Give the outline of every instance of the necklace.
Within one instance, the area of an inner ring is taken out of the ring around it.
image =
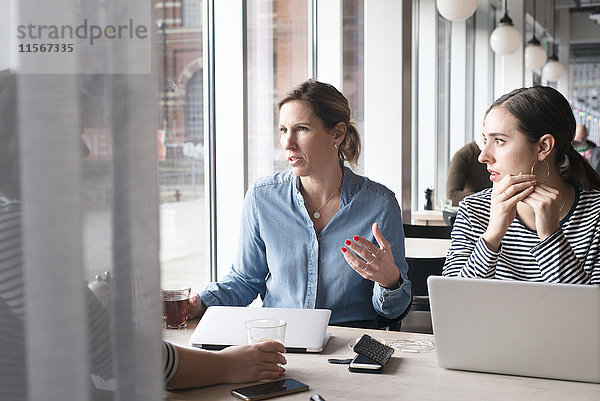
[[[560,209],[559,210],[559,218],[560,216],[560,215],[566,203],[568,195],[566,193],[565,195],[565,199],[564,199]]]
[[[336,188],[321,205],[317,208],[314,207],[310,202],[306,196],[305,199],[310,207],[314,209],[313,217],[316,219],[320,218],[320,213],[318,212],[333,196],[338,190],[341,187],[343,180],[341,180],[339,185]]]

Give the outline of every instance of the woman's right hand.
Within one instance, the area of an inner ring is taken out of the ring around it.
[[[229,383],[238,383],[255,381],[260,380],[271,380],[279,378],[283,376],[285,370],[281,365],[288,363],[283,354],[286,350],[284,345],[276,341],[265,341],[249,345],[235,346],[229,347],[217,353],[218,358],[222,359],[223,364],[215,366],[224,368],[220,377],[222,382]]]
[[[509,226],[516,216],[516,209],[517,203],[523,200],[533,192],[536,182],[536,176],[534,175],[520,173],[519,175],[506,175],[498,184],[493,187],[491,198],[491,204],[490,217],[487,230],[482,237],[488,248],[493,252],[497,252],[500,246],[501,241],[505,234]]]
[[[192,319],[197,317],[201,317],[206,312],[207,308],[203,303],[200,298],[199,294],[196,294],[191,297],[190,296],[187,314],[187,320]]]

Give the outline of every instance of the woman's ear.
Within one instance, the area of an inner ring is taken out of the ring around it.
[[[332,131],[334,135],[334,139],[338,144],[340,143],[344,140],[347,130],[347,125],[343,122],[339,121],[333,128]]]
[[[538,160],[541,161],[545,160],[551,153],[555,146],[555,141],[554,137],[550,134],[544,134],[538,141]]]

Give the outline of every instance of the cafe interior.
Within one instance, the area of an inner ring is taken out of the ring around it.
[[[162,327],[160,287],[185,283],[195,293],[228,273],[236,256],[245,193],[257,179],[288,169],[278,136],[278,102],[293,87],[311,77],[334,86],[349,100],[353,122],[361,135],[362,151],[354,172],[381,183],[395,193],[405,225],[448,226],[443,213],[457,210],[447,201],[446,184],[450,162],[457,150],[480,137],[484,114],[494,100],[516,88],[543,84],[557,89],[568,100],[577,123],[587,126],[588,140],[600,145],[600,0],[166,0],[21,2],[2,0],[2,15],[0,69],[12,89],[0,88],[3,131],[18,125],[18,147],[1,145],[18,163],[20,170],[2,181],[15,180],[23,215],[18,249],[22,258],[19,280],[25,302],[19,310],[23,365],[19,370],[0,365],[2,387],[10,394],[11,383],[24,380],[25,390],[16,390],[24,399],[63,400],[90,400],[88,328],[110,332],[113,379],[92,378],[94,387],[110,389],[116,400],[219,399],[221,393],[163,393],[159,340],[166,335],[185,344],[185,329],[174,334]],[[427,243],[407,238],[407,257],[443,259],[450,243],[447,235]],[[25,45],[43,37],[76,45],[53,58]],[[102,324],[86,309],[86,286],[108,305],[110,320]],[[562,389],[591,396],[593,388],[551,382],[545,399],[569,398]],[[485,391],[511,399],[513,382],[504,377],[472,392]],[[330,399],[370,399],[363,391],[354,395],[337,386]],[[0,278],[0,291],[12,291],[13,278]],[[440,388],[420,399],[444,399]],[[412,318],[418,333],[422,324],[416,311]],[[326,385],[315,378],[316,388],[327,393]],[[370,382],[362,374],[357,384],[368,387]],[[412,332],[409,317],[403,333]],[[17,249],[11,241],[0,249]],[[476,382],[477,377],[457,379]],[[262,305],[259,297],[251,307]]]

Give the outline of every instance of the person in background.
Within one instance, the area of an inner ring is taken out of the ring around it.
[[[592,149],[596,148],[596,144],[593,142],[588,140],[588,134],[586,126],[582,124],[576,124],[575,136],[572,142],[572,145],[576,151],[580,153],[586,160],[590,160]]]
[[[210,283],[203,292],[194,297],[195,305],[189,309],[192,316],[202,315],[209,305],[248,305],[260,294],[265,307],[324,308],[332,310],[331,324],[365,327],[378,327],[382,321],[400,318],[411,303],[411,286],[407,276],[408,267],[404,255],[404,238],[400,209],[394,193],[382,185],[354,173],[343,162],[356,164],[360,153],[359,134],[351,122],[348,101],[334,86],[314,80],[309,80],[292,89],[279,104],[279,127],[280,143],[290,169],[259,180],[247,192],[242,213],[241,232],[237,258],[229,274],[218,282]]]
[[[3,69],[0,73],[0,249],[3,253],[0,261],[0,315],[2,326],[0,333],[0,400],[27,400],[27,373],[25,341],[26,322],[25,317],[25,303],[28,299],[37,302],[34,297],[25,297],[24,287],[22,242],[22,214],[20,197],[18,129],[17,124],[16,75]],[[285,370],[280,364],[286,364],[284,345],[274,341],[228,348],[218,352],[182,347],[162,340],[163,376],[167,388],[188,388],[220,383],[236,383],[279,378]],[[107,381],[113,377],[109,328],[109,311],[85,285],[85,297],[88,315],[89,373]],[[102,392],[92,389],[92,399],[106,399]],[[89,151],[82,145],[82,156],[86,155]]]
[[[446,185],[446,197],[452,201],[452,205],[455,206],[465,197],[490,187],[491,185],[485,165],[479,162],[478,159],[481,149],[476,140],[459,149],[453,156],[449,167]]]
[[[592,149],[589,161],[590,164],[599,175],[600,173],[600,147],[596,147]]]
[[[478,160],[487,165],[492,188],[467,197],[461,203],[453,229],[451,243],[442,275],[451,276],[506,279],[557,283],[600,284],[600,177],[571,145],[575,128],[575,122],[569,103],[557,90],[545,86],[515,89],[495,101],[486,113],[482,134],[484,146]]]

